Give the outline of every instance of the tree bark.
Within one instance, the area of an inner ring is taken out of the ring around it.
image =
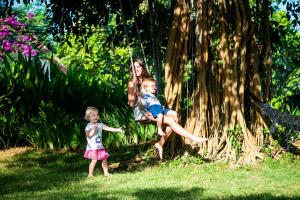
[[[200,136],[210,138],[206,144],[201,144],[198,153],[211,159],[223,159],[237,161],[254,162],[265,157],[260,153],[260,147],[264,141],[264,137],[263,130],[266,124],[254,104],[251,104],[248,92],[254,93],[257,97],[261,98],[262,88],[261,82],[263,82],[260,76],[271,69],[267,67],[259,68],[259,59],[261,55],[266,60],[270,59],[269,50],[260,53],[258,46],[260,42],[256,37],[260,34],[255,27],[262,21],[253,21],[252,12],[259,12],[252,9],[247,1],[237,0],[219,0],[215,1],[199,0],[195,2],[195,45],[195,51],[194,70],[198,76],[195,79],[196,84],[192,89],[192,94],[193,102],[186,119],[186,129],[191,132]],[[175,76],[175,69],[177,69],[176,74],[178,77],[179,68],[174,67],[177,60],[180,49],[185,52],[185,46],[178,42],[173,42],[168,45],[167,63],[165,67],[165,74],[166,84],[165,93],[168,104],[171,108],[178,102],[181,94],[177,87],[173,87],[172,84],[180,84],[181,79]],[[180,21],[183,18],[181,6],[175,8],[176,13],[173,23],[173,30],[170,35],[170,41],[180,41],[180,37],[184,33],[174,31],[180,29],[187,30]],[[182,1],[178,0],[178,5],[182,5]],[[269,23],[264,20],[265,26]],[[269,36],[263,38],[268,40]],[[268,46],[268,41],[265,46]]]
[[[188,4],[183,0],[179,0],[174,10],[172,25],[172,27],[168,43],[167,54],[167,58],[165,68],[165,78],[166,82],[165,89],[165,93],[166,105],[171,109],[178,111],[180,111],[180,102],[182,90],[183,70],[184,66],[187,62],[187,46],[189,26],[189,15]]]
[[[270,89],[272,76],[271,73],[271,50],[270,37],[269,12],[269,8],[268,10],[269,4],[269,0],[262,0],[262,24],[260,32],[263,39],[262,40],[261,58],[260,58],[263,71],[263,87],[263,100],[265,101],[269,101],[271,97],[270,96]]]

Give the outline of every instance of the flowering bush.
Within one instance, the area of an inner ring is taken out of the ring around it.
[[[18,19],[17,21],[16,17],[13,15],[6,18],[0,18],[0,25],[1,23],[0,32],[0,61],[4,60],[3,59],[3,55],[6,53],[12,53],[21,52],[24,57],[28,58],[29,56],[33,56],[33,57],[37,55],[37,51],[32,47],[32,42],[33,38],[29,35],[25,35],[26,31],[27,25],[26,23],[21,23]],[[35,17],[34,13],[30,12],[29,12],[27,16],[28,19],[31,20]]]

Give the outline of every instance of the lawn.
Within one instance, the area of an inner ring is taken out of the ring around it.
[[[177,159],[159,162],[144,152],[141,156],[142,160],[134,161],[132,151],[111,152],[109,163],[116,163],[111,168],[112,177],[104,177],[99,170],[100,163],[96,164],[98,168],[94,178],[87,178],[88,160],[82,158],[82,152],[47,151],[43,150],[35,150],[31,148],[16,148],[0,152],[0,200],[25,199],[35,200],[48,199],[106,199],[147,199],[234,199],[300,199],[300,157],[289,155],[278,160],[268,159],[259,165],[238,166],[222,162],[203,162],[201,159],[189,156],[184,156]]]

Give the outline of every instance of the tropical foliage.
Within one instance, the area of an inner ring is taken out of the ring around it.
[[[128,49],[124,47],[109,48],[106,44],[108,34],[97,32],[95,28],[95,33],[87,37],[85,46],[76,43],[78,38],[69,39],[68,44],[64,43],[56,48],[59,56],[62,57],[61,61],[69,67],[67,76],[61,73],[51,60],[52,56],[40,53],[34,58],[29,57],[22,58],[22,50],[17,56],[10,51],[3,51],[3,60],[0,64],[1,68],[1,91],[5,91],[1,96],[1,149],[16,145],[30,144],[36,147],[49,148],[81,148],[85,145],[83,112],[87,106],[93,105],[99,108],[102,121],[108,125],[115,127],[119,126],[126,127],[125,135],[110,134],[105,140],[107,147],[144,142],[154,137],[154,126],[145,127],[135,123],[132,117],[132,113],[126,104],[126,86],[128,79]],[[14,39],[13,34],[9,36]],[[5,36],[9,35],[5,31]]]
[[[76,149],[85,146],[83,113],[86,107],[92,105],[99,108],[101,121],[112,127],[122,127],[126,130],[125,134],[106,134],[105,143],[108,147],[115,147],[148,141],[155,138],[155,127],[151,125],[141,126],[134,121],[133,114],[127,103],[127,84],[129,77],[128,70],[131,56],[146,56],[151,72],[165,88],[164,96],[168,106],[178,112],[186,129],[201,136],[210,138],[208,143],[202,145],[198,153],[211,159],[242,159],[254,162],[258,158],[262,158],[261,153],[269,136],[268,129],[272,123],[262,115],[252,102],[248,94],[252,93],[275,108],[299,116],[300,75],[299,66],[299,33],[297,29],[299,5],[288,1],[276,1],[271,4],[268,0],[256,1],[162,1],[158,0],[138,1],[131,0],[94,2],[90,0],[80,1],[49,1],[47,5],[35,2],[42,11],[34,13],[30,6],[31,1],[22,1],[30,7],[13,6],[14,1],[8,1],[1,9],[3,16],[0,22],[5,24],[0,28],[0,69],[1,73],[0,114],[0,148],[29,144],[39,148],[57,148]],[[285,148],[299,137],[299,133],[291,132],[279,126],[273,137],[273,144],[279,144]],[[277,8],[280,2],[287,6],[286,12]],[[67,67],[67,74],[62,73],[57,65]],[[48,47],[46,54],[41,47]],[[178,149],[180,145],[169,145]]]

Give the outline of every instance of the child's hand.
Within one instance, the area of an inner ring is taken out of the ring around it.
[[[154,121],[155,119],[150,112],[146,112],[145,115],[147,119]]]
[[[121,128],[117,128],[117,131],[119,132],[123,132],[125,131]]]
[[[95,126],[94,124],[93,129],[95,129],[96,132],[98,128],[98,124],[96,125]]]

